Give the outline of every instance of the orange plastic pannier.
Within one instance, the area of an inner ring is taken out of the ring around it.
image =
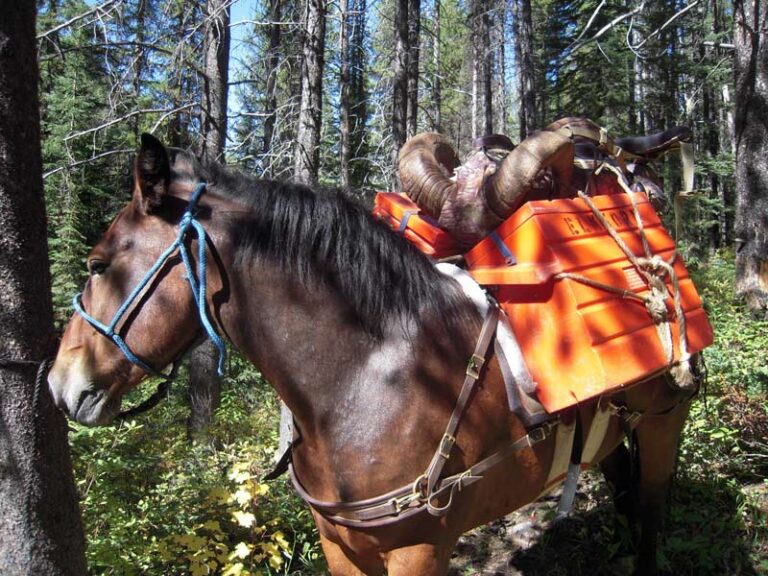
[[[397,231],[424,253],[433,258],[438,259],[458,254],[460,251],[451,235],[443,229],[439,228],[436,222],[426,214],[422,214],[420,208],[409,198],[405,194],[386,192],[381,192],[376,195],[373,214],[383,220],[393,229]]]
[[[655,325],[643,302],[569,278],[556,278],[559,273],[570,273],[640,295],[648,294],[646,282],[582,199],[527,202],[497,229],[495,238],[487,237],[464,255],[470,272],[476,280],[490,290],[506,312],[537,388],[538,398],[548,412],[554,412],[596,396],[646,379],[666,369],[669,364]],[[674,262],[686,324],[688,353],[696,353],[712,343],[713,335],[699,296],[681,259],[677,257]],[[595,196],[592,201],[636,256],[645,256],[629,195]],[[676,246],[644,193],[634,193],[651,253],[670,261]],[[665,281],[670,295],[667,300],[675,359],[680,359],[679,324],[674,315],[672,282],[667,274]],[[510,265],[502,252],[501,242],[517,260]]]

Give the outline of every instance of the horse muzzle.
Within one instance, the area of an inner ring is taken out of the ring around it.
[[[108,389],[97,387],[78,362],[67,364],[57,359],[48,376],[48,384],[55,404],[60,409],[71,419],[87,426],[103,426],[111,423],[118,414],[120,406],[120,400],[112,397]]]

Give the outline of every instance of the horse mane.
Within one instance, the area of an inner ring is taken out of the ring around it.
[[[473,307],[457,285],[436,269],[432,261],[384,224],[373,217],[367,208],[339,191],[320,188],[316,190],[300,184],[259,179],[238,169],[217,164],[202,165],[187,152],[172,151],[172,175],[174,180],[206,181],[211,192],[242,204],[248,210],[248,225],[239,227],[237,237],[239,246],[238,263],[249,263],[255,258],[267,258],[307,286],[322,282],[337,289],[368,333],[378,337],[391,320],[420,321],[437,318],[453,327],[475,316]]]

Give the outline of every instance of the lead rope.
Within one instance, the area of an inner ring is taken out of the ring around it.
[[[569,279],[618,294],[622,297],[634,298],[643,302],[656,326],[658,336],[666,355],[668,365],[677,385],[682,389],[689,390],[695,386],[695,380],[691,370],[686,331],[686,322],[682,307],[678,278],[672,264],[678,255],[674,252],[668,262],[657,255],[653,255],[648,243],[637,203],[620,170],[610,164],[604,163],[598,169],[597,174],[603,169],[611,171],[616,177],[619,184],[630,200],[645,254],[645,257],[637,257],[606,218],[595,205],[590,197],[580,190],[578,194],[629,260],[647,281],[650,293],[646,296],[641,296],[631,291],[604,284],[579,274],[569,273],[562,273],[555,275],[555,279]],[[680,361],[673,367],[674,355],[672,331],[666,303],[669,293],[660,270],[669,275],[672,282],[672,291],[675,314],[678,320],[678,344],[680,352]]]

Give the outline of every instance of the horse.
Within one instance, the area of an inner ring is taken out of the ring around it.
[[[524,421],[509,410],[497,356],[489,352],[468,399],[439,478],[456,477],[491,454],[505,454],[473,481],[437,495],[442,513],[427,513],[422,493],[424,474],[446,440],[446,425],[454,412],[487,319],[452,278],[439,272],[432,262],[345,195],[261,179],[217,165],[203,166],[187,152],[169,149],[151,135],[143,135],[134,167],[132,197],[87,257],[89,277],[65,331],[47,381],[56,405],[71,418],[86,425],[107,425],[117,417],[123,396],[153,373],[159,373],[209,334],[219,335],[255,364],[293,413],[296,438],[292,451],[292,470],[311,501],[360,502],[403,486],[413,486],[413,509],[380,522],[350,522],[319,504],[311,508],[332,575],[444,575],[460,534],[514,511],[542,495],[555,452],[555,434],[541,434],[534,443]],[[639,525],[637,573],[655,574],[657,537],[691,395],[670,385],[668,375],[661,374],[606,399],[622,407],[609,417],[605,437],[594,457],[613,488],[618,509],[635,517]],[[599,399],[577,407],[586,434]],[[633,451],[623,442],[630,425]],[[628,425],[621,411],[639,416]],[[198,234],[187,234],[192,219]],[[104,328],[112,317],[112,333]]]

